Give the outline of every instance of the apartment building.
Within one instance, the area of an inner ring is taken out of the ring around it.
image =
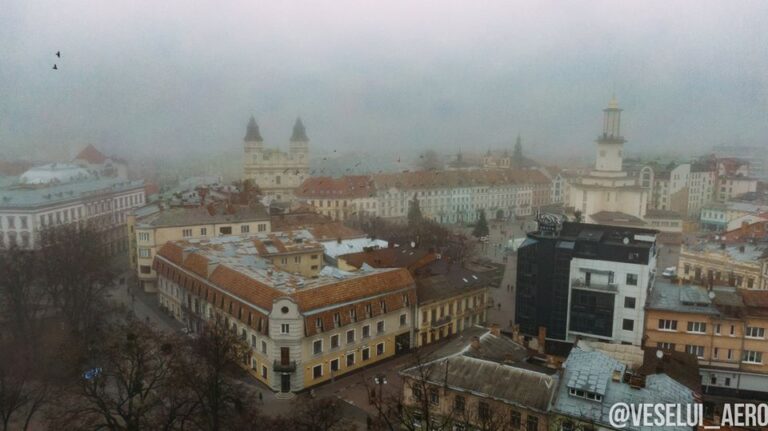
[[[555,369],[531,362],[531,355],[527,349],[499,333],[497,329],[488,329],[475,326],[468,329],[456,339],[446,344],[430,356],[430,361],[403,370],[399,373],[403,379],[403,403],[414,428],[421,428],[428,419],[438,428],[458,430],[481,429],[544,431],[549,429],[549,414],[559,382]]]
[[[680,254],[677,271],[678,277],[685,281],[702,285],[714,284],[731,286],[746,289],[755,289],[764,290],[768,289],[768,245],[764,242],[748,242],[727,244],[723,242],[706,242],[682,247]]]
[[[133,181],[117,178],[101,178],[76,165],[61,163],[52,163],[31,168],[22,174],[16,182],[0,189],[0,249],[16,246],[25,249],[36,249],[39,245],[41,232],[46,228],[75,223],[88,223],[100,232],[105,254],[112,255],[127,251],[129,242],[126,227],[127,215],[130,210],[145,204],[145,191],[143,181]]]
[[[455,262],[445,259],[439,259],[419,269],[416,278],[418,303],[414,325],[416,337],[414,343],[419,347],[451,337],[477,325],[485,324],[487,317],[487,310],[493,305],[489,290],[500,286],[505,266],[488,262],[473,261],[464,263]]]
[[[255,240],[248,237],[226,236],[212,238],[170,242],[161,247],[153,263],[158,276],[159,300],[167,307],[179,307],[182,312],[173,314],[194,332],[202,330],[211,319],[219,319],[251,344],[251,353],[242,363],[254,377],[275,391],[286,393],[305,389],[407,350],[411,347],[412,318],[417,300],[414,281],[406,269],[363,269],[353,273],[326,266],[315,278],[283,271],[268,258],[260,255]]]
[[[643,403],[676,404],[686,405],[696,402],[694,391],[665,373],[642,374],[616,359],[600,351],[587,351],[575,346],[570,352],[564,364],[549,417],[550,430],[603,430],[616,429],[612,424],[615,418],[610,416],[611,406],[621,403],[636,405]],[[670,425],[662,428],[666,430],[689,431],[691,427]],[[631,422],[621,429],[632,431],[640,431],[648,428],[634,427]]]
[[[377,209],[380,217],[406,220],[410,201],[416,198],[423,216],[439,223],[471,223],[477,220],[480,210],[484,210],[487,218],[504,218],[526,216],[533,214],[533,209],[549,203],[551,182],[542,172],[536,169],[506,169],[486,170],[465,170],[405,172],[396,174],[379,174],[373,176],[378,200]]]
[[[674,285],[658,281],[652,291],[646,307],[645,342],[646,347],[675,351],[685,351],[698,357],[704,395],[748,398],[768,400],[768,353],[768,340],[764,337],[768,324],[768,291],[748,291],[731,287],[716,286],[710,289],[693,285]]]
[[[539,218],[537,231],[529,233],[517,252],[517,265],[515,322],[520,325],[521,333],[529,337],[538,337],[544,331],[548,346],[555,348],[569,343],[578,338],[617,343],[641,345],[644,316],[643,306],[649,288],[654,282],[657,256],[656,238],[658,231],[649,229],[564,222],[553,216]]]
[[[334,220],[343,221],[351,218],[364,217],[375,217],[377,213],[377,200],[371,177],[361,175],[359,176],[345,176],[340,178],[324,177],[312,177],[305,180],[295,191],[296,198],[309,205],[317,212]]]
[[[136,272],[139,285],[145,292],[157,292],[157,275],[151,265],[159,248],[169,241],[197,238],[210,238],[225,235],[247,235],[271,232],[271,219],[265,208],[261,205],[245,206],[228,204],[224,202],[215,202],[206,206],[184,207],[168,207],[163,203],[154,204],[135,209],[127,215],[127,230],[131,240],[130,262]]]

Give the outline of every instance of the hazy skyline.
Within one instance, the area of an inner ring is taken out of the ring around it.
[[[92,143],[110,153],[126,156],[133,152],[166,155],[240,150],[248,116],[255,115],[267,145],[286,145],[296,116],[302,116],[314,149],[392,152],[431,148],[445,152],[510,147],[519,132],[528,151],[536,154],[590,151],[601,126],[602,111],[615,88],[623,113],[628,153],[674,150],[704,152],[716,143],[736,141],[751,145],[768,145],[768,3],[762,2],[510,2],[302,1],[218,3],[198,1],[35,2],[6,0],[0,13],[0,152],[14,156],[34,156],[33,151],[63,152]]]

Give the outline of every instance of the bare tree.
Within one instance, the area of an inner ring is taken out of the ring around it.
[[[330,397],[317,399],[313,398],[308,395],[303,395],[296,398],[293,402],[293,408],[290,420],[290,428],[299,431],[345,431],[357,429],[356,427],[343,417],[341,406],[341,401],[337,398]]]
[[[86,334],[92,333],[100,322],[106,308],[104,294],[113,279],[109,266],[109,260],[102,248],[101,233],[92,225],[69,224],[47,229],[41,233],[41,271],[48,296],[53,306],[61,312],[75,333]]]
[[[165,430],[180,430],[185,419],[193,413],[194,401],[191,395],[183,395],[177,368],[181,354],[179,343],[170,336],[159,332],[141,322],[129,320],[110,326],[106,341],[95,356],[101,366],[90,369],[88,375],[80,378],[61,401],[51,421],[51,429],[84,429],[120,431],[136,431],[148,429]]]
[[[0,322],[5,321],[6,326],[17,340],[27,339],[34,330],[34,325],[42,307],[43,295],[43,290],[40,286],[37,274],[39,266],[34,252],[20,249],[12,246],[9,250],[0,253]]]

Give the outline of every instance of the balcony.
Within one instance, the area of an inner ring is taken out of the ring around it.
[[[618,285],[614,283],[596,281],[592,281],[588,284],[582,279],[572,279],[571,283],[571,287],[576,288],[600,291],[611,293],[618,293]]]
[[[452,318],[449,314],[443,317],[438,319],[436,319],[431,321],[431,326],[432,328],[436,328],[442,326],[451,322]]]
[[[275,360],[273,364],[273,370],[276,372],[294,372],[296,369],[296,362],[294,361],[290,361],[286,363],[280,362],[282,361]]]

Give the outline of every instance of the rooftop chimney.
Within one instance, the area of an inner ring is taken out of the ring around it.
[[[471,340],[471,345],[472,349],[477,350],[479,350],[481,346],[479,337],[475,336],[473,336]]]
[[[538,329],[538,352],[541,353],[545,353],[545,349],[546,327],[542,326],[541,325]]]
[[[497,336],[497,337],[501,335],[499,325],[495,323],[492,323],[490,327],[490,333],[495,336]]]

